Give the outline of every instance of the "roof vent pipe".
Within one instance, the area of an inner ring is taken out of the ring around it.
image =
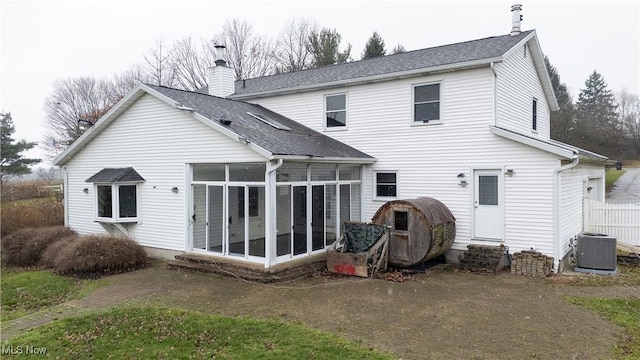
[[[226,62],[224,59],[224,52],[225,46],[223,45],[215,45],[214,47],[216,50],[216,58],[215,62],[216,66],[222,66],[226,67]]]
[[[516,4],[511,6],[512,18],[512,23],[511,36],[515,36],[520,34],[521,32],[521,22],[523,18],[520,12],[522,9],[522,5],[520,4]]]

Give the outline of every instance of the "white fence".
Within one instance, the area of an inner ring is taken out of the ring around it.
[[[584,199],[584,231],[588,232],[605,234],[616,237],[618,241],[636,246],[640,246],[640,204],[617,204],[600,202],[588,199]]]

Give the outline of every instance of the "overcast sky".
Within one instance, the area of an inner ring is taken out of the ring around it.
[[[51,93],[54,80],[80,76],[107,77],[125,70],[132,64],[141,62],[144,53],[161,37],[169,43],[181,38],[208,39],[220,32],[224,20],[233,18],[246,19],[253,25],[255,32],[276,38],[287,20],[303,17],[314,19],[320,27],[335,28],[342,36],[344,45],[348,42],[352,44],[352,57],[358,59],[368,38],[374,30],[380,33],[388,50],[399,44],[412,50],[510,33],[511,26],[510,6],[518,1],[481,2],[389,1],[357,1],[353,0],[295,1],[190,0],[182,1],[161,0],[149,1],[138,0],[30,1],[0,0],[1,45],[0,112],[11,112],[16,126],[16,138],[37,141],[42,140],[45,130],[43,109],[45,98]],[[575,100],[590,73],[595,69],[603,75],[611,90],[618,93],[623,87],[639,95],[640,1],[558,2],[557,1],[523,1],[523,30],[536,29],[542,49],[559,72],[562,81],[566,84]],[[29,156],[43,156],[42,150],[30,151]]]

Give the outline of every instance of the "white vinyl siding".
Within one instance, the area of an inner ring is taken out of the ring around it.
[[[152,247],[176,250],[185,250],[188,225],[185,209],[190,199],[185,195],[191,192],[187,187],[188,163],[264,162],[266,160],[244,145],[240,144],[193,118],[190,113],[178,110],[149,95],[144,95],[96,138],[66,164],[68,177],[68,225],[82,234],[106,232],[101,225],[95,222],[95,187],[84,181],[103,168],[132,167],[146,180],[138,185],[138,199],[140,206],[137,224],[128,226],[129,235],[142,245]],[[179,188],[177,193],[172,192],[173,187]],[[88,187],[88,194],[82,191]]]
[[[496,126],[543,139],[550,139],[550,110],[531,56],[521,56],[524,50],[520,48],[507,57],[504,62],[495,64],[497,93]],[[532,98],[537,99],[537,131],[532,133]]]
[[[586,165],[581,164],[576,167],[567,171],[561,172],[560,179],[560,193],[559,220],[560,228],[559,232],[560,248],[560,256],[564,255],[570,250],[569,246],[570,240],[583,230],[583,200],[586,194],[586,188],[589,183],[589,179],[600,179],[604,183],[605,174],[602,166]],[[604,193],[603,189],[597,189],[603,193],[596,195],[600,202],[604,200]]]
[[[474,169],[514,169],[514,176],[504,178],[505,225],[504,240],[512,251],[524,250],[534,246],[549,255],[553,255],[553,201],[553,170],[560,166],[557,157],[525,145],[491,134],[488,127],[493,124],[493,73],[489,67],[444,74],[349,87],[349,131],[324,133],[346,143],[376,158],[376,163],[365,167],[365,175],[363,179],[365,208],[362,220],[369,221],[384,202],[375,199],[374,172],[395,169],[401,176],[396,198],[405,199],[423,196],[435,197],[449,207],[456,218],[457,236],[453,248],[464,251],[468,244],[478,242],[471,239],[471,214],[473,185],[462,187],[457,175],[464,172],[466,181],[471,181]],[[318,131],[323,131],[323,121],[313,113],[322,113],[324,92],[315,91],[275,97],[250,100],[302,123]],[[440,82],[442,126],[413,126],[413,84]],[[531,112],[531,94],[526,99],[526,118],[523,126],[530,134]],[[540,123],[539,128],[549,125]]]

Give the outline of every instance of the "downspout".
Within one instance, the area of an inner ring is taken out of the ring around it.
[[[266,174],[265,191],[266,195],[265,232],[265,244],[265,262],[264,267],[269,268],[275,259],[275,247],[277,235],[277,230],[275,221],[277,208],[276,207],[276,170],[280,168],[283,164],[283,159],[278,159],[274,165],[271,161],[267,161]]]
[[[497,121],[497,74],[495,70],[495,64],[496,63],[492,62],[490,64],[490,68],[493,74],[493,126],[498,126]]]
[[[578,155],[574,155],[573,161],[567,165],[561,166],[555,170],[554,174],[553,201],[553,224],[554,232],[553,236],[554,242],[553,246],[554,268],[557,274],[559,272],[560,256],[560,206],[561,180],[560,173],[575,167],[579,164],[579,160]]]
[[[69,210],[68,201],[68,177],[67,166],[62,166],[61,168],[63,171],[63,185],[64,187],[63,191],[64,221],[64,225],[65,227],[69,227],[69,219],[68,208]]]

